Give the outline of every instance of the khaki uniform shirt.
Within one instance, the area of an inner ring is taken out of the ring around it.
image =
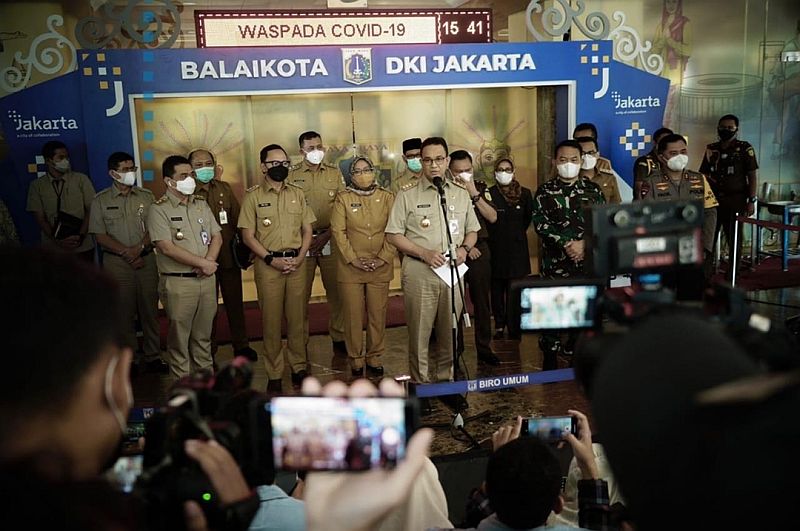
[[[345,186],[340,170],[335,166],[325,163],[320,164],[316,171],[304,161],[291,167],[287,182],[301,188],[316,220],[312,227],[315,232],[327,230],[330,226],[330,220],[336,195],[340,191],[344,190]]]
[[[467,191],[445,179],[444,186],[447,203],[447,227],[443,226],[439,194],[435,186],[426,178],[422,176],[417,185],[405,189],[396,197],[386,229],[387,234],[402,234],[415,244],[426,249],[446,251],[448,242],[445,231],[449,226],[454,244],[458,246],[462,244],[466,233],[477,232],[481,229],[471,201]]]
[[[402,174],[392,181],[391,186],[391,190],[394,194],[398,194],[401,190],[405,188],[410,184],[417,184],[422,177],[421,174],[417,175],[409,171]]]
[[[351,190],[342,191],[337,195],[331,222],[332,233],[339,251],[339,266],[337,270],[337,280],[341,282],[389,282],[393,277],[394,258],[396,250],[386,239],[385,230],[394,199],[393,195],[386,190],[377,187],[371,195],[363,195]],[[348,265],[362,258],[374,258],[376,256],[387,263],[373,272],[367,272]]]
[[[289,184],[284,184],[279,191],[268,185],[257,185],[249,188],[243,202],[238,224],[239,228],[254,230],[256,238],[266,250],[273,252],[299,249],[302,244],[302,236],[301,229],[304,224],[313,224],[316,219],[314,213],[307,203],[303,191],[300,187]]]
[[[589,180],[597,184],[600,188],[607,204],[621,204],[621,197],[616,177],[610,167],[602,169],[598,168],[599,164],[591,171],[585,175]]]
[[[63,185],[56,185],[55,180],[48,174],[38,178],[30,184],[27,202],[27,211],[32,212],[42,212],[49,223],[54,226],[58,214],[59,204],[59,194],[56,190],[60,191],[60,210],[65,213],[83,219],[89,214],[87,214],[95,195],[95,190],[89,178],[84,174],[76,172],[69,172],[63,176]],[[73,250],[73,252],[82,252],[92,249],[94,244],[91,238],[85,238],[82,244]],[[42,231],[41,238],[43,245],[52,247],[58,244]]]
[[[141,243],[147,230],[146,221],[151,206],[155,201],[153,193],[149,190],[134,186],[130,190],[127,195],[123,195],[118,187],[113,185],[103,190],[97,194],[92,202],[89,225],[89,233],[96,234],[106,234],[125,246],[130,247]]]
[[[196,256],[204,257],[207,253],[212,236],[218,234],[221,230],[206,201],[193,195],[189,197],[186,203],[182,203],[174,194],[168,192],[151,206],[147,220],[147,226],[152,242],[167,240]],[[157,252],[157,265],[160,273],[187,273],[192,272],[192,267],[174,260],[162,254]]]
[[[230,245],[234,237],[238,224],[238,219],[240,212],[240,205],[229,183],[215,179],[206,184],[207,190],[199,182],[194,195],[206,200],[214,216],[221,228],[223,242],[218,259],[219,267],[227,269],[237,267],[234,261]]]

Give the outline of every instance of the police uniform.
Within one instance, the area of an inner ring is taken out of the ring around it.
[[[27,208],[28,212],[41,212],[54,229],[59,211],[83,220],[88,214],[95,195],[95,190],[88,176],[82,173],[70,171],[59,179],[55,179],[48,173],[31,182],[28,193]],[[82,255],[88,259],[93,258],[94,241],[86,236],[79,246],[70,251]],[[54,239],[41,231],[41,241],[43,246],[61,248]]]
[[[385,329],[389,284],[393,277],[395,249],[386,239],[385,231],[394,198],[389,191],[377,187],[370,192],[348,189],[337,195],[331,219],[332,234],[338,250],[337,276],[344,317],[345,341],[352,369],[357,370],[364,366],[363,338],[363,317],[366,303],[367,321],[366,364],[372,367],[382,367],[381,357],[385,350]],[[386,264],[370,273],[353,266],[360,258],[379,258]]]
[[[737,214],[745,212],[749,194],[748,173],[758,169],[758,165],[753,147],[748,143],[734,138],[725,149],[719,141],[708,145],[699,171],[706,176],[713,192],[719,203],[717,214],[716,229],[724,227],[728,242],[729,249],[733,249],[733,236],[731,231],[734,225],[734,220]],[[738,241],[741,242],[741,227]]]
[[[650,176],[643,180],[640,193],[640,198],[645,201],[696,200],[703,199],[704,205],[703,243],[705,251],[710,253],[713,248],[717,216],[716,209],[718,202],[703,174],[689,170],[684,170],[681,179],[675,183],[667,174],[658,170],[653,172]]]
[[[167,345],[167,362],[174,377],[180,378],[196,371],[211,368],[212,362],[210,337],[213,320],[217,310],[216,277],[203,277],[194,272],[192,266],[181,263],[157,251],[156,258],[159,274],[159,295],[170,322]],[[151,206],[147,219],[147,226],[152,242],[170,241],[176,246],[196,256],[205,257],[212,237],[221,231],[206,201],[194,196],[189,196],[184,204],[174,193],[168,192]]]
[[[601,167],[598,163],[592,170],[582,170],[583,176],[587,178],[599,186],[603,194],[607,204],[620,204],[622,201],[616,177],[610,165]]]
[[[230,329],[234,352],[249,347],[245,324],[243,305],[242,280],[241,269],[236,265],[230,245],[236,233],[240,209],[240,205],[229,183],[212,178],[206,186],[198,182],[195,195],[206,200],[215,218],[220,225],[223,241],[217,261],[219,265],[216,274],[217,281],[221,292]],[[212,349],[216,352],[216,317],[212,331]]]
[[[281,380],[284,369],[284,359],[281,355],[281,318],[286,317],[287,329],[288,363],[293,374],[306,369],[307,357],[305,330],[307,319],[307,301],[301,294],[305,293],[308,268],[302,267],[289,274],[284,274],[262,260],[255,260],[255,280],[261,312],[266,371],[270,380]],[[253,230],[256,240],[274,256],[295,256],[302,243],[302,225],[313,224],[316,219],[300,187],[284,183],[279,192],[270,186],[256,185],[247,190],[238,222],[238,228]]]
[[[287,182],[301,188],[316,220],[313,226],[314,236],[330,228],[330,220],[336,194],[345,188],[340,170],[335,166],[323,162],[315,169],[305,161],[291,167]],[[344,323],[338,291],[336,271],[337,261],[335,244],[331,241],[329,254],[317,256],[308,256],[305,260],[306,274],[306,302],[310,302],[316,267],[319,266],[330,313],[328,329],[332,342],[344,342]],[[308,322],[305,326],[306,343],[308,341],[309,333]]]
[[[123,311],[127,322],[126,334],[126,344],[136,352],[138,348],[135,327],[135,320],[138,313],[143,335],[144,362],[151,362],[160,358],[160,331],[158,321],[158,290],[159,278],[155,255],[150,244],[143,246],[147,233],[146,221],[151,207],[155,200],[151,191],[137,186],[132,187],[124,194],[115,183],[95,195],[91,206],[89,226],[89,233],[106,235],[125,247],[144,246],[139,255],[143,265],[137,269],[112,250],[103,248],[102,268],[115,278],[119,286]]]
[[[412,378],[419,383],[451,380],[453,375],[451,336],[451,313],[450,288],[418,257],[407,255],[402,263],[402,281],[404,296],[406,321],[408,326],[410,369]],[[480,226],[467,191],[445,180],[444,186],[447,203],[447,225],[442,220],[439,193],[431,181],[423,177],[416,185],[410,184],[396,197],[386,229],[386,234],[402,234],[415,244],[428,249],[446,252],[448,243],[445,231],[450,229],[454,245],[460,246],[468,232],[479,232]],[[434,326],[436,331],[437,347],[435,352],[429,353],[429,339]],[[460,315],[463,302],[460,296],[456,296],[456,314]]]
[[[541,267],[542,276],[548,278],[564,278],[584,276],[584,261],[574,262],[567,254],[563,246],[568,242],[584,239],[585,221],[584,208],[605,203],[605,197],[597,184],[581,176],[571,183],[567,183],[559,178],[554,178],[539,186],[534,196],[533,224],[542,244]],[[543,371],[557,368],[556,354],[562,349],[559,333],[542,333],[538,342],[543,354]],[[569,338],[564,350],[572,350],[578,334],[570,333]]]
[[[650,152],[645,155],[638,157],[635,162],[633,167],[634,181],[634,191],[633,196],[635,200],[641,197],[641,183],[654,172],[661,170],[661,163],[658,157],[656,148],[653,148]]]
[[[489,243],[489,232],[487,228],[488,223],[473,202],[473,208],[480,226],[475,247],[482,255],[474,260],[467,257],[466,263],[469,268],[465,277],[473,307],[474,319],[473,323],[476,349],[478,356],[494,356],[491,347],[491,317],[492,313],[490,296],[492,275],[491,268],[491,262],[492,258]],[[474,183],[479,194],[489,205],[493,207],[485,181],[475,179]],[[463,326],[459,326],[458,332],[459,350],[463,352],[464,338],[464,331]],[[459,186],[458,182],[453,183]]]

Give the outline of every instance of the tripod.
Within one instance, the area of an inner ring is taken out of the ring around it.
[[[454,372],[459,365],[460,357],[457,346],[458,324],[460,320],[456,306],[456,294],[461,295],[462,305],[462,313],[464,312],[465,298],[457,263],[457,254],[447,216],[447,201],[443,186],[443,181],[441,177],[436,177],[432,180],[440,195],[440,203],[443,220],[443,229],[446,233],[448,248],[448,259],[450,279],[451,327],[451,351]],[[468,407],[467,398],[457,394],[452,396],[454,415],[451,426],[466,435],[473,447],[479,447],[478,442],[465,430],[462,412]],[[470,322],[467,320],[468,328]]]

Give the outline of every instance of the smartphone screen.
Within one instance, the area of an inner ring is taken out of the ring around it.
[[[580,329],[593,328],[597,323],[597,301],[600,291],[598,285],[567,285],[567,286],[535,287],[523,287],[520,292],[520,327],[521,331]]]
[[[133,455],[120,457],[106,474],[106,476],[113,486],[120,491],[127,493],[131,492],[137,479],[142,472],[143,466],[143,454]]]
[[[556,417],[534,417],[523,419],[521,435],[536,437],[547,442],[557,442],[561,440],[569,433],[576,435],[577,428],[574,417],[568,416],[558,416]]]
[[[403,398],[353,398],[307,397],[276,397],[271,400],[269,406],[271,422],[274,468],[288,470],[366,470],[376,468],[390,468],[405,457],[406,443],[411,428],[407,421],[407,400]]]

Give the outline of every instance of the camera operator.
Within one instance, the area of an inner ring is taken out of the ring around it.
[[[112,278],[89,265],[80,263],[73,256],[40,249],[0,248],[0,288],[7,306],[13,305],[0,324],[6,353],[15,353],[0,377],[0,490],[3,494],[0,508],[6,520],[24,524],[24,528],[101,529],[140,529],[145,524],[135,499],[116,492],[98,476],[116,460],[132,399],[129,377],[132,350],[122,346],[127,322],[120,313],[118,289]],[[215,442],[187,441],[185,450],[209,476],[221,504],[234,504],[252,495],[230,454]],[[198,530],[208,527],[198,505],[189,502],[185,507],[187,529]]]
[[[752,355],[715,324],[698,314],[668,308],[644,319],[607,348],[592,375],[583,371],[584,378],[591,379],[591,402],[609,460],[625,496],[637,530],[708,529],[793,529],[797,522],[794,506],[800,497],[796,454],[800,437],[796,417],[800,396],[800,375],[795,371],[767,373],[757,365]],[[781,347],[767,335],[762,340],[776,350]],[[687,503],[675,505],[676,495]],[[798,348],[794,345],[791,353],[796,358]]]

